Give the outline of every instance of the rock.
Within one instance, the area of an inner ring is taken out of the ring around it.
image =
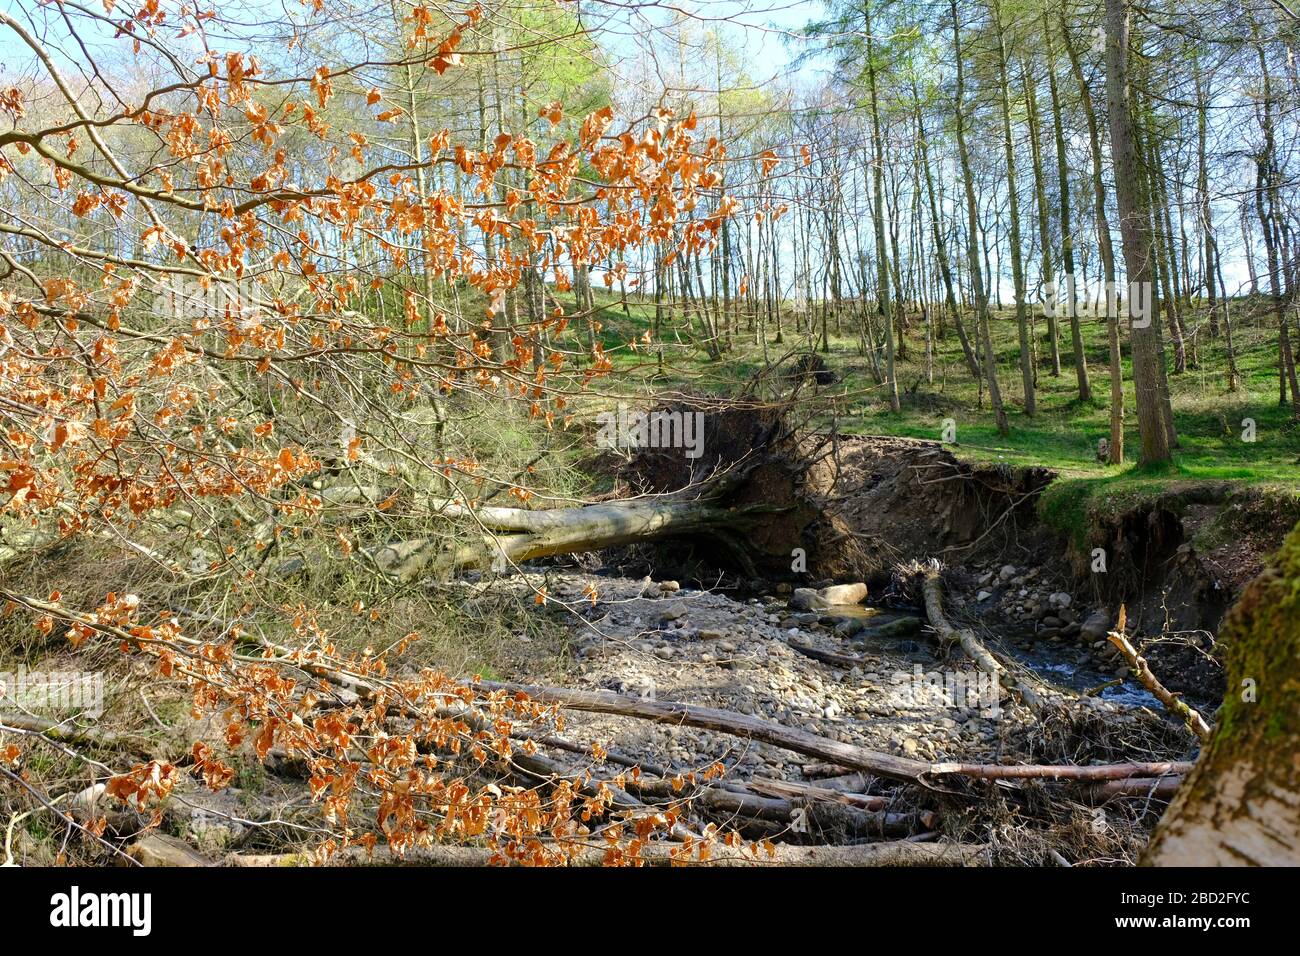
[[[676,592],[680,590],[680,583],[673,580],[661,582],[658,586],[661,591],[668,593]]]
[[[660,614],[660,620],[665,623],[675,621],[684,618],[687,613],[685,607],[679,604],[673,604],[663,610]]]
[[[793,592],[789,600],[789,606],[792,610],[807,611],[814,609],[818,604],[818,594],[814,589],[808,588],[797,588]]]
[[[907,616],[864,628],[860,636],[871,638],[905,638],[919,633],[921,626],[921,620],[915,617]]]
[[[1105,638],[1111,628],[1110,616],[1102,611],[1093,611],[1080,625],[1079,636],[1081,640],[1092,641]]]
[[[1007,564],[1002,567],[999,572],[999,576],[1002,581],[1008,581],[1015,576],[1017,570],[1014,565]]]
[[[709,641],[721,639],[725,635],[724,631],[717,629],[703,628],[698,631],[697,637],[701,640],[705,640]]]
[[[1071,596],[1065,592],[1054,592],[1049,597],[1049,603],[1054,607],[1064,608],[1069,607],[1072,602]]]
[[[1053,615],[1049,615],[1042,618],[1040,622],[1045,629],[1055,629],[1063,627],[1063,622],[1060,618]]]
[[[670,647],[660,647],[653,652],[655,657],[660,660],[667,661],[672,659],[674,655],[674,650]]]
[[[865,622],[861,619],[846,618],[840,621],[834,628],[836,635],[846,638],[851,637],[861,632],[865,627]]]
[[[203,867],[216,865],[213,861],[182,841],[173,837],[155,832],[147,835],[131,846],[126,852],[144,867]]]
[[[919,749],[919,742],[913,738],[904,739],[902,746],[905,753],[909,755],[915,755]]]
[[[983,602],[992,597],[992,592],[985,590],[980,590],[976,596],[976,600],[979,602]]]
[[[860,583],[854,584],[834,585],[817,590],[810,588],[798,588],[794,590],[789,601],[789,608],[801,611],[819,610],[841,605],[851,605],[861,603],[868,595],[867,585]]]

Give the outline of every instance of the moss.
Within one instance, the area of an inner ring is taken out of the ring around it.
[[[1281,741],[1300,739],[1300,525],[1295,526],[1265,571],[1249,586],[1226,619],[1219,639],[1226,649],[1228,692],[1218,716],[1219,729],[1213,748],[1239,761],[1254,748],[1269,752]],[[1278,760],[1275,752],[1270,759],[1261,759],[1257,764],[1291,782],[1298,772],[1295,760]],[[1255,681],[1256,700],[1243,700],[1243,680]]]

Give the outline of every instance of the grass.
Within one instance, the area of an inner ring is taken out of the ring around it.
[[[995,311],[992,328],[1001,391],[1011,427],[1009,435],[999,435],[985,396],[965,368],[958,338],[951,329],[935,345],[933,381],[926,379],[922,320],[911,315],[906,355],[896,363],[902,409],[893,413],[847,318],[840,334],[831,333],[826,362],[842,379],[820,393],[833,409],[814,420],[824,428],[834,423],[842,433],[905,436],[939,441],[949,418],[957,431],[952,452],[973,463],[1048,468],[1059,476],[1043,505],[1046,518],[1066,532],[1081,529],[1089,510],[1167,493],[1187,483],[1229,481],[1240,487],[1292,497],[1300,493],[1300,426],[1278,401],[1276,324],[1254,302],[1233,302],[1234,340],[1242,383],[1237,391],[1228,393],[1223,337],[1210,338],[1202,309],[1184,318],[1187,327],[1200,330],[1195,360],[1183,374],[1172,373],[1172,345],[1165,333],[1172,403],[1179,444],[1172,463],[1150,468],[1137,467],[1138,434],[1127,344],[1124,359],[1126,463],[1113,466],[1097,460],[1098,439],[1108,438],[1110,382],[1105,322],[1092,315],[1081,318],[1092,395],[1081,402],[1072,363],[1068,321],[1060,329],[1061,375],[1051,375],[1045,318],[1037,316],[1037,414],[1025,416],[1014,311]],[[665,321],[659,340],[664,343],[662,366],[655,351],[629,350],[626,345],[653,326],[653,303],[598,298],[602,339],[624,381],[651,395],[674,389],[720,395],[733,394],[768,361],[790,352],[815,348],[810,333],[796,331],[794,315],[783,316],[783,342],[769,329],[766,345],[743,327],[721,359],[711,362],[681,316]],[[1247,418],[1254,423],[1254,441],[1247,440]]]

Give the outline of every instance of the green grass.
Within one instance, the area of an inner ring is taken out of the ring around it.
[[[1062,374],[1051,375],[1044,317],[1036,318],[1038,357],[1035,417],[1024,416],[1015,313],[1006,309],[994,315],[993,334],[1000,386],[1011,427],[1009,435],[998,435],[987,401],[965,368],[957,336],[951,329],[935,345],[933,381],[926,381],[921,317],[911,315],[906,357],[896,363],[902,410],[892,412],[846,317],[842,335],[832,334],[826,360],[842,380],[820,392],[822,399],[834,397],[833,410],[813,420],[823,428],[835,423],[842,433],[903,436],[939,440],[947,418],[955,423],[957,441],[949,447],[961,458],[975,463],[1049,468],[1060,477],[1043,504],[1045,516],[1064,531],[1081,528],[1090,509],[1166,493],[1188,483],[1219,481],[1290,496],[1300,493],[1300,428],[1278,401],[1276,325],[1249,302],[1233,303],[1234,337],[1242,387],[1228,393],[1223,338],[1209,338],[1202,313],[1184,317],[1189,328],[1201,327],[1196,359],[1184,374],[1172,374],[1172,345],[1165,330],[1173,408],[1179,443],[1173,463],[1155,468],[1137,468],[1138,437],[1127,342],[1125,348],[1126,463],[1116,466],[1097,461],[1097,440],[1108,437],[1110,381],[1105,323],[1091,315],[1081,319],[1092,392],[1091,400],[1080,402],[1071,358],[1068,321],[1061,324]],[[613,357],[623,386],[642,389],[647,396],[675,389],[721,395],[732,394],[769,360],[813,346],[810,334],[797,332],[793,315],[785,315],[783,342],[777,343],[774,328],[768,331],[766,347],[743,327],[721,359],[711,362],[681,316],[665,320],[658,340],[664,344],[662,366],[656,350],[626,348],[652,326],[654,305],[632,300],[626,310],[616,300],[597,298],[606,303],[600,315],[602,342]],[[1244,418],[1255,422],[1255,441],[1243,440]]]

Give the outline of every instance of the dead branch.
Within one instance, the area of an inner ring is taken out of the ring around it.
[[[1121,606],[1117,628],[1108,634],[1108,640],[1119,651],[1142,685],[1157,698],[1165,709],[1176,716],[1204,743],[1209,741],[1214,729],[1199,712],[1183,701],[1180,696],[1168,690],[1155,676],[1145,658],[1141,657],[1123,632],[1125,612]]]
[[[933,777],[950,775],[992,780],[1031,779],[1077,780],[1106,780],[1187,772],[1191,763],[1135,763],[1087,766],[1071,765],[1000,765],[923,762],[873,751],[746,715],[683,703],[641,699],[613,693],[484,681],[477,685],[481,688],[525,695],[535,700],[552,703],[566,709],[634,717],[656,722],[712,730],[780,747],[801,754],[892,779],[923,784]]]
[[[982,845],[929,843],[901,840],[845,846],[775,846],[772,854],[761,850],[757,857],[729,850],[716,852],[706,861],[688,859],[674,860],[665,845],[653,844],[642,849],[641,856],[646,864],[654,866],[668,865],[742,867],[785,866],[870,867],[883,866],[990,866],[990,851]],[[470,867],[491,865],[496,854],[488,848],[442,846],[413,851],[400,858],[382,846],[370,854],[361,848],[350,848],[335,855],[326,865],[335,866],[365,865]],[[313,862],[307,853],[263,855],[232,855],[223,860],[226,865],[256,867],[306,866]],[[605,851],[598,848],[583,848],[569,864],[576,866],[601,866],[606,860]]]
[[[942,645],[957,643],[979,669],[990,675],[1000,686],[1005,683],[1017,692],[1023,702],[1036,713],[1041,712],[1043,705],[1040,695],[1024,681],[1006,671],[996,658],[978,639],[972,630],[967,628],[957,629],[950,624],[943,611],[942,580],[939,563],[934,562],[924,571],[923,587],[927,618],[938,635]]]

